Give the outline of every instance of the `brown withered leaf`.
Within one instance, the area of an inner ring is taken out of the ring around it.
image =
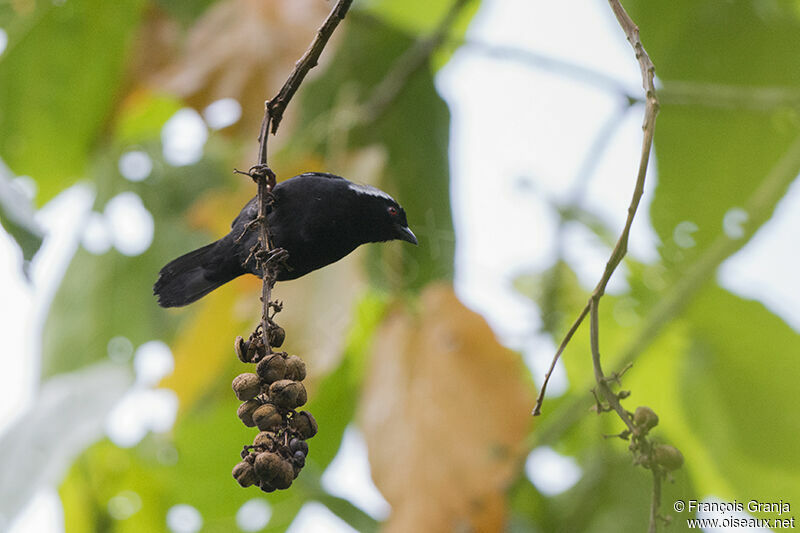
[[[523,441],[531,421],[529,411],[534,392],[519,357],[499,345],[484,319],[461,304],[449,285],[439,284],[427,287],[421,294],[418,313],[412,316],[406,309],[395,309],[380,328],[373,345],[371,365],[361,403],[360,421],[368,446],[373,479],[393,508],[385,530],[390,532],[501,531],[505,520],[505,490],[519,468],[525,450]]]
[[[149,83],[157,88],[185,98],[190,105],[200,109],[218,99],[230,97],[237,99],[245,110],[239,130],[252,135],[258,131],[263,109],[263,101],[276,93],[287,78],[294,64],[302,55],[330,8],[330,4],[320,0],[223,0],[212,6],[189,31],[183,50],[168,65],[163,62],[153,73],[145,73]],[[163,25],[163,21],[154,20],[156,24]]]

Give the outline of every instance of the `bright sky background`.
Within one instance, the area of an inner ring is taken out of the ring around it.
[[[619,110],[618,96],[598,87],[511,60],[500,60],[470,48],[460,50],[439,75],[436,84],[452,109],[451,165],[453,206],[457,233],[456,287],[463,301],[484,313],[503,341],[522,352],[539,382],[554,349],[552,341],[535,335],[539,320],[535,307],[510,287],[515,275],[547,268],[553,256],[555,216],[548,201],[564,201],[578,176],[583,157],[601,126]],[[72,254],[80,243],[94,253],[106,253],[111,247],[132,256],[148,248],[154,230],[152,218],[136,194],[126,192],[112,200],[102,213],[89,213],[94,193],[86,186],[77,186],[50,203],[38,216],[49,235],[33,266],[32,284],[21,276],[19,253],[4,232],[0,234],[0,433],[30,404],[36,393],[41,330],[48,305]],[[535,3],[528,0],[484,0],[467,39],[518,48],[598,69],[639,91],[639,71],[630,49],[604,1],[568,0]],[[718,278],[726,288],[747,298],[757,298],[800,331],[800,280],[796,274],[797,252],[782,245],[796,240],[800,223],[800,182],[796,182],[773,218],[742,251],[722,265]],[[138,381],[117,407],[115,418],[129,421],[121,427],[107,426],[110,437],[121,446],[135,445],[147,431],[167,431],[174,420],[175,401],[169,392],[151,389],[161,376],[172,371],[169,348],[157,342],[134,348],[119,339],[109,350],[115,359],[133,358]],[[622,227],[633,185],[640,147],[642,107],[627,112],[589,182],[584,204],[617,228]],[[347,498],[376,518],[385,517],[390,509],[370,481],[364,443],[357,428],[349,428],[339,455],[322,479],[327,490]],[[242,108],[228,98],[209,107],[202,115],[190,110],[180,111],[163,129],[164,158],[177,166],[200,158],[209,129],[216,129],[238,119]],[[544,493],[554,494],[570,488],[581,476],[577,464],[547,448],[534,450],[526,466],[532,480]],[[584,230],[571,227],[564,236],[568,259],[587,289],[597,282],[610,251]],[[60,503],[54,488],[43,488],[11,531],[45,533],[63,531]],[[658,171],[653,165],[631,238],[631,253],[644,262],[655,258],[656,238],[648,223],[648,205]],[[312,531],[353,531],[321,505],[308,505],[291,528],[292,533]],[[263,498],[254,498],[241,509],[236,519],[244,531],[257,530],[269,520],[270,511]],[[167,518],[172,530],[189,533],[202,527],[202,514],[189,506],[176,506]],[[120,171],[131,181],[146,179],[153,166],[145,154],[133,151],[121,158]],[[122,494],[108,505],[121,516],[138,510],[136,494]],[[568,385],[558,374],[550,389],[553,395]],[[619,275],[609,288],[612,292],[625,286]],[[4,35],[0,28],[0,54]]]

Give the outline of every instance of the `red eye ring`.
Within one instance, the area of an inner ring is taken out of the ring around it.
[[[398,211],[395,207],[391,206],[387,208],[387,210],[390,216],[397,216],[398,212]]]

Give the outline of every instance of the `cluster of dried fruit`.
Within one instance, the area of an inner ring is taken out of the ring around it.
[[[260,431],[251,445],[244,446],[241,462],[233,468],[233,477],[244,487],[256,485],[266,492],[288,488],[304,466],[308,450],[306,440],[317,434],[317,424],[313,416],[306,411],[295,411],[307,402],[307,392],[302,382],[307,374],[305,364],[300,357],[282,352],[273,352],[265,344],[258,328],[247,342],[238,336],[234,346],[240,361],[256,364],[256,373],[244,373],[234,378],[232,386],[237,398],[243,402],[238,409],[238,416],[247,427],[257,426]],[[273,323],[267,333],[270,347],[281,347],[285,337],[284,330]]]

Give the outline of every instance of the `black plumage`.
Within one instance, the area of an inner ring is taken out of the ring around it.
[[[267,214],[274,247],[288,251],[288,258],[278,271],[277,281],[295,279],[341,259],[361,244],[398,239],[417,244],[416,237],[408,227],[405,211],[392,197],[377,188],[355,184],[341,177],[323,173],[305,173],[280,183],[273,189],[274,201]],[[258,240],[259,229],[255,224],[245,231],[247,224],[258,217],[258,198],[252,198],[232,222],[231,232],[215,242],[188,253],[172,261],[162,268],[153,289],[161,307],[178,307],[191,303],[231,280],[245,273],[262,275],[250,253]]]

